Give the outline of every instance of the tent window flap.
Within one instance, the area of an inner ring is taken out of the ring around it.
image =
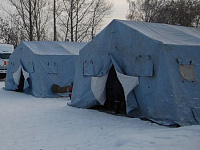
[[[188,81],[195,81],[195,69],[193,65],[179,65],[179,70],[182,77]]]
[[[94,74],[94,64],[93,60],[87,61],[89,60],[87,60],[83,62],[83,72],[84,76],[93,76]]]
[[[48,74],[57,74],[57,63],[55,62],[48,62],[47,66],[48,64]]]

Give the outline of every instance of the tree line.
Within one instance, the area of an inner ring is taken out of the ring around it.
[[[1,15],[0,20],[0,36],[1,42],[6,43],[10,43],[17,47],[20,41],[31,41],[35,40],[37,41],[50,40],[69,41],[76,42],[87,41],[91,40],[95,36],[102,25],[103,19],[107,16],[111,14],[112,4],[106,0],[7,0],[2,3],[0,8],[5,15]]]
[[[129,12],[127,16],[127,19],[131,20],[140,21],[151,22],[160,23],[164,23],[173,25],[177,25],[200,28],[200,0],[127,0],[129,4]]]
[[[31,41],[35,40],[40,41],[46,40],[57,41],[87,42],[94,38],[100,29],[105,18],[111,14],[113,4],[105,0],[4,0],[0,7],[1,12],[3,12],[0,16],[0,43],[11,43],[16,47],[20,41]],[[126,17],[128,20],[139,21],[162,23],[200,28],[200,0],[126,0],[129,4],[129,11]]]

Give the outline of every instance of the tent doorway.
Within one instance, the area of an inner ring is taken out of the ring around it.
[[[112,66],[109,71],[105,76],[101,77],[93,77],[92,80],[92,88],[91,88],[95,97],[100,103],[102,105],[95,106],[91,108],[96,109],[98,109],[97,110],[114,114],[121,114],[126,115],[126,104],[124,90],[117,76],[114,66]]]
[[[124,90],[121,83],[120,82],[117,76],[117,74],[115,70],[113,64],[110,70],[109,69],[108,77],[106,83],[106,100],[104,105],[106,110],[113,111],[117,114],[126,114],[126,103],[125,99]]]
[[[127,114],[126,108],[129,106],[126,106],[127,98],[129,94],[139,83],[138,77],[130,76],[119,73],[115,69],[113,65],[108,72],[108,73],[103,76],[99,77],[92,77],[91,80],[91,89],[95,98],[101,105],[96,106],[92,107],[101,111],[107,111],[111,113],[120,114]]]
[[[28,79],[29,77],[29,73],[24,70],[21,65],[20,65],[16,72],[13,73],[13,79],[16,86],[15,91],[20,92],[24,92],[24,88],[25,89],[29,87],[29,83]]]
[[[18,92],[23,92],[24,90],[24,83],[25,77],[24,79],[23,71],[21,69],[21,73],[19,81],[18,89],[15,90]]]

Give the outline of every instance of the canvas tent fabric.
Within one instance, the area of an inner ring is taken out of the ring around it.
[[[123,86],[124,92],[126,95],[126,107],[127,115],[134,117],[145,118],[164,125],[185,125],[200,124],[200,53],[200,29],[162,24],[154,23],[137,22],[118,20],[114,20],[89,43],[81,51],[79,56],[78,65],[76,69],[74,87],[72,95],[72,100],[69,105],[82,108],[89,108],[98,105],[103,105],[105,101],[105,87],[106,77],[112,65],[114,66],[118,77]],[[93,84],[96,82],[96,90],[102,91],[96,95]],[[120,73],[124,78],[120,78]]]
[[[51,91],[51,87],[54,83],[60,86],[64,86],[71,85],[71,82],[73,82],[75,73],[75,64],[77,60],[79,53],[80,49],[82,49],[87,43],[69,42],[47,41],[24,41],[19,44],[10,57],[9,62],[8,70],[6,78],[5,87],[6,90],[17,90],[20,83],[21,74],[23,74],[24,78],[23,88],[25,93],[33,95],[37,97],[51,97],[68,96],[69,93],[65,93],[64,95],[56,94]]]

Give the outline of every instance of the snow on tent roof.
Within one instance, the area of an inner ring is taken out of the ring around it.
[[[120,22],[134,29],[151,38],[161,42],[164,44],[181,45],[200,45],[200,29],[198,28],[192,28],[180,26],[163,24],[158,23],[154,23],[140,22],[127,21],[117,20]]]
[[[32,51],[36,54],[43,55],[78,55],[80,50],[87,44],[85,43],[80,43],[76,42],[76,43],[71,42],[67,42],[49,41],[24,41],[23,43]]]

